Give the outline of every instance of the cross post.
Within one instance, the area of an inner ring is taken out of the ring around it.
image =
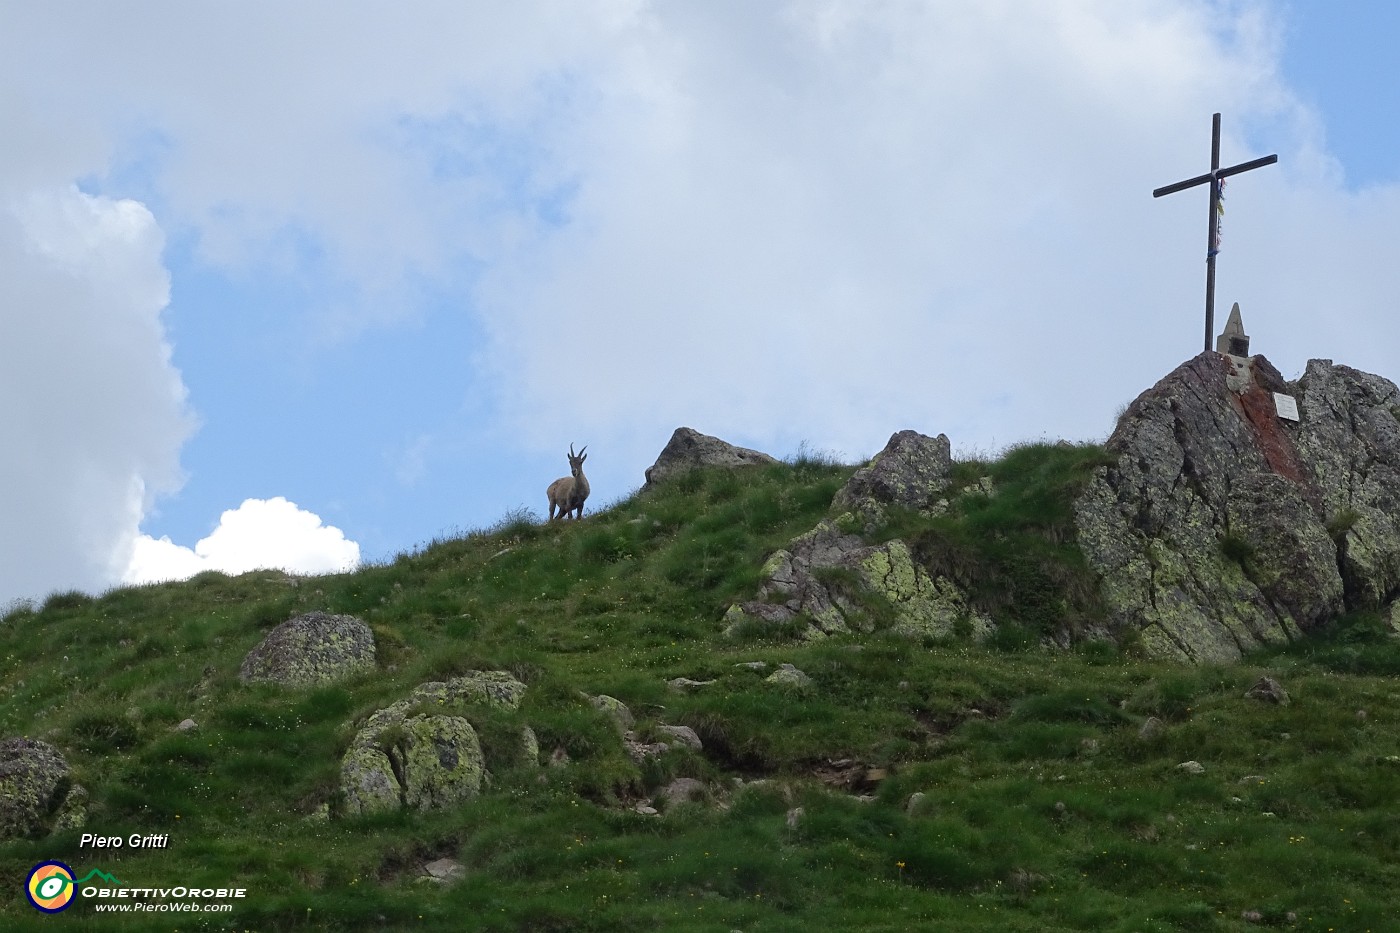
[[[1215,279],[1219,209],[1221,197],[1221,182],[1227,177],[1277,162],[1278,156],[1274,154],[1223,169],[1219,167],[1221,113],[1214,113],[1212,121],[1211,172],[1153,190],[1153,198],[1159,197],[1210,182],[1210,194],[1207,254],[1206,307],[1204,349],[1211,350],[1213,332]]]

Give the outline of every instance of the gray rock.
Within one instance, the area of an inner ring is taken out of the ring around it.
[[[469,721],[462,717],[421,714],[393,721],[381,721],[359,733],[342,763],[341,787],[347,813],[364,814],[401,807],[420,810],[438,809],[474,798],[480,791],[486,767],[477,735]]]
[[[1262,677],[1244,693],[1245,698],[1255,699],[1280,705],[1288,705],[1289,697],[1284,688],[1274,679],[1269,677]]]
[[[472,672],[444,682],[431,682],[418,686],[408,697],[372,714],[356,734],[342,759],[340,785],[344,814],[359,815],[401,808],[428,810],[444,808],[475,797],[481,791],[487,778],[486,763],[477,734],[469,719],[474,707],[517,708],[526,686],[504,671]],[[538,757],[538,744],[528,727],[521,735],[521,755]]]
[[[976,638],[985,638],[993,629],[992,621],[970,607],[964,593],[948,577],[932,576],[914,561],[907,544],[898,540],[873,545],[841,528],[855,526],[868,534],[883,523],[891,506],[934,515],[945,507],[951,469],[950,443],[946,436],[930,437],[908,429],[894,434],[884,449],[856,473],[833,497],[833,508],[843,513],[836,522],[823,522],[770,557],[763,569],[765,579],[755,599],[732,605],[725,614],[726,632],[732,635],[755,626],[764,631],[783,627],[799,616],[807,622],[802,638],[872,631],[871,604],[892,610],[894,631],[915,637],[946,638],[963,629]]]
[[[679,427],[675,432],[652,466],[645,471],[646,489],[697,468],[708,467],[734,468],[755,465],[775,464],[777,460],[768,454],[745,448],[737,447],[717,438],[700,433],[688,427]]]
[[[624,749],[630,758],[639,764],[648,759],[655,758],[669,751],[670,746],[664,742],[648,743],[641,742],[636,738],[635,733],[629,731],[624,736]]]
[[[186,718],[179,723],[175,728],[174,731],[181,732],[187,732],[196,729],[198,726],[197,722],[191,718]]]
[[[530,726],[522,726],[520,734],[520,744],[519,751],[521,763],[533,767],[539,767],[540,748],[537,735]]]
[[[962,624],[976,639],[989,635],[993,628],[991,621],[970,607],[960,589],[945,577],[933,577],[914,561],[907,545],[899,540],[868,546],[858,535],[842,532],[835,524],[825,521],[770,557],[762,569],[764,580],[755,599],[731,605],[725,616],[726,633],[733,635],[753,625],[763,629],[780,628],[800,616],[808,622],[801,637],[810,638],[873,630],[872,599],[893,610],[893,631],[912,636],[951,637]]]
[[[1400,409],[1400,390],[1384,379],[1315,359],[1298,383],[1286,383],[1266,358],[1237,359],[1208,351],[1183,364],[1130,405],[1106,446],[1117,462],[1098,469],[1075,506],[1080,547],[1097,574],[1114,629],[1134,636],[1151,655],[1201,662],[1233,661],[1252,648],[1292,640],[1350,609],[1375,607],[1400,588],[1400,429],[1394,412]],[[1297,397],[1300,422],[1277,417],[1273,392]]]
[[[354,675],[373,671],[375,667],[375,644],[372,630],[360,620],[351,616],[313,612],[289,620],[274,628],[245,658],[240,669],[240,678],[244,683],[267,682],[289,687],[309,687],[330,684]]]
[[[1176,765],[1176,770],[1180,771],[1187,774],[1198,775],[1204,773],[1206,769],[1198,762],[1193,760],[1189,760]]]
[[[84,822],[86,791],[73,785],[65,758],[57,748],[43,741],[16,737],[0,741],[0,840],[43,837],[56,829],[75,828]]]
[[[1321,513],[1336,541],[1348,610],[1377,609],[1400,593],[1400,389],[1387,379],[1324,360],[1311,360],[1297,385],[1301,425],[1297,446],[1311,486],[1320,500]]]
[[[952,463],[949,438],[941,433],[934,439],[910,429],[893,434],[885,448],[866,465],[858,470],[833,498],[833,508],[839,511],[850,511],[859,516],[870,530],[884,522],[887,507],[894,506],[914,511],[934,512],[947,503],[942,498],[948,489]]]
[[[466,876],[466,869],[461,863],[449,858],[442,858],[426,864],[424,870],[426,876],[436,882],[443,884],[449,884],[460,880]]]
[[[915,816],[922,812],[926,811],[930,806],[928,796],[925,792],[920,791],[911,794],[907,801],[904,808],[907,815],[911,816]]]
[[[442,706],[483,705],[512,710],[517,709],[527,686],[505,671],[472,671],[444,682],[433,681],[421,685],[408,697],[411,702],[427,703],[432,702]]]
[[[619,731],[624,733],[631,729],[635,722],[634,716],[625,704],[613,697],[607,695],[589,696],[589,701],[595,708],[609,716],[613,720]]]
[[[682,693],[686,693],[693,692],[699,689],[717,683],[713,680],[699,681],[683,677],[677,677],[667,682],[669,688],[674,691]]]
[[[810,676],[798,669],[793,665],[785,663],[781,665],[778,671],[764,679],[766,683],[803,689],[811,687],[813,682]]]
[[[657,731],[669,736],[696,751],[703,750],[703,744],[697,733],[690,726],[662,725],[657,728]]]
[[[1146,719],[1142,724],[1138,732],[1138,738],[1143,741],[1151,741],[1156,739],[1164,732],[1165,728],[1163,721],[1154,716]]]
[[[657,797],[669,806],[686,802],[698,801],[704,798],[706,791],[704,783],[694,778],[682,777],[674,780],[659,791]]]

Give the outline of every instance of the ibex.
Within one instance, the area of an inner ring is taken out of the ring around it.
[[[560,518],[572,517],[576,519],[581,518],[585,501],[590,492],[590,486],[583,472],[583,464],[586,458],[586,445],[576,456],[571,443],[568,458],[572,476],[556,479],[546,488],[549,502],[549,520],[554,520],[557,507]]]

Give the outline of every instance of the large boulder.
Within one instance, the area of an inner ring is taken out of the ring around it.
[[[725,614],[726,633],[733,635],[750,628],[765,630],[782,629],[799,620],[802,628],[795,634],[808,639],[857,631],[870,631],[883,611],[892,613],[891,626],[894,631],[915,636],[947,637],[961,633],[984,636],[992,630],[991,621],[970,607],[960,590],[944,577],[934,578],[914,561],[906,544],[899,540],[868,546],[860,536],[844,532],[833,522],[823,522],[770,557],[763,569],[764,580],[755,599],[732,605]]]
[[[1325,360],[1311,360],[1298,384],[1301,425],[1297,446],[1322,512],[1338,545],[1338,556],[1348,608],[1376,609],[1400,596],[1400,391],[1391,381]]]
[[[375,667],[375,643],[372,631],[366,624],[352,616],[312,612],[291,619],[274,628],[245,658],[239,671],[242,682],[267,682],[289,687],[309,687],[329,684],[357,674],[373,671]]]
[[[402,808],[424,810],[437,809],[470,800],[480,792],[487,775],[485,756],[471,719],[473,707],[518,708],[526,685],[502,671],[477,671],[443,682],[429,682],[418,687],[407,697],[373,713],[356,734],[342,760],[340,785],[343,814],[360,815]],[[521,734],[521,755],[537,758],[538,748],[534,734],[527,728]]]
[[[687,427],[679,427],[673,434],[653,465],[645,471],[646,484],[643,488],[650,488],[671,478],[701,467],[718,467],[731,468],[778,463],[776,459],[766,453],[732,445],[718,438],[706,435]]]
[[[952,465],[950,443],[946,435],[930,437],[911,430],[904,430],[892,435],[885,448],[866,465],[858,470],[833,498],[833,508],[839,511],[850,511],[863,519],[869,528],[883,523],[887,507],[891,506],[921,512],[938,512],[948,504],[943,497],[949,486]]]
[[[81,787],[73,784],[65,758],[58,749],[44,741],[15,737],[0,742],[0,840],[41,837],[54,831],[81,826],[84,822],[86,793]]]
[[[1389,381],[1315,359],[1299,382],[1287,383],[1265,357],[1240,358],[1207,351],[1182,365],[1130,404],[1106,446],[1117,461],[1099,469],[1075,505],[1080,548],[1098,574],[1113,626],[1138,638],[1150,654],[1201,662],[1229,661],[1258,646],[1290,640],[1352,608],[1378,608],[1400,591],[1400,391]],[[1282,418],[1274,394],[1296,398],[1300,421]]]

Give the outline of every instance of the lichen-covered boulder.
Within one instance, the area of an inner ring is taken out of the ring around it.
[[[15,737],[0,742],[0,839],[43,837],[53,831],[81,826],[85,820],[84,803],[87,796],[85,791],[72,783],[66,759],[57,748],[44,741]]]
[[[1246,359],[1206,352],[1183,364],[1131,404],[1106,445],[1116,462],[1099,469],[1075,505],[1080,548],[1097,573],[1113,627],[1139,641],[1150,654],[1200,662],[1226,662],[1257,646],[1291,640],[1353,608],[1377,608],[1400,587],[1400,391],[1385,379],[1314,360],[1298,383],[1287,383],[1262,355]],[[1296,398],[1300,421],[1280,417],[1274,394]]]
[[[471,718],[475,707],[489,706],[516,710],[527,687],[504,671],[475,671],[446,681],[421,684],[409,696],[373,713],[357,732],[341,762],[341,812],[348,815],[361,815],[406,807],[420,810],[439,809],[475,798],[488,778],[485,756]],[[538,744],[532,729],[522,729],[517,755],[527,763],[538,763]]]
[[[527,686],[505,671],[474,671],[443,682],[428,682],[414,689],[408,700],[415,702],[431,701],[444,705],[468,704],[473,703],[507,709],[517,709]]]
[[[481,788],[485,767],[478,736],[468,720],[458,716],[420,714],[405,718],[383,717],[359,733],[342,763],[341,787],[345,812],[358,815],[405,807],[422,810],[437,809],[474,798]]]
[[[612,719],[619,732],[624,733],[632,728],[635,723],[635,718],[629,708],[621,701],[608,695],[588,696],[590,704],[596,709]]]
[[[376,653],[373,633],[367,625],[353,616],[312,612],[291,619],[274,628],[245,658],[240,669],[240,678],[244,683],[265,682],[288,687],[306,687],[321,686],[374,670]]]
[[[859,631],[869,631],[875,626],[876,608],[891,611],[894,632],[944,638],[960,632],[979,637],[991,633],[993,622],[971,608],[955,584],[943,577],[934,578],[914,561],[906,544],[898,540],[869,546],[857,535],[844,532],[832,522],[823,522],[769,558],[763,569],[764,580],[755,599],[732,605],[725,614],[726,631],[731,635],[754,625],[761,629],[781,628],[800,618],[806,623],[799,634],[807,639]]]
[[[937,512],[948,505],[944,497],[949,485],[952,462],[950,442],[945,434],[929,437],[910,429],[893,434],[885,448],[865,466],[859,469],[835,495],[832,507],[838,511],[850,511],[862,518],[869,528],[883,523],[887,507],[894,506],[914,511]]]
[[[778,463],[776,459],[766,453],[732,445],[718,438],[703,434],[688,427],[679,427],[673,434],[653,465],[645,471],[645,488],[650,488],[671,478],[701,467],[715,467],[731,468]]]

